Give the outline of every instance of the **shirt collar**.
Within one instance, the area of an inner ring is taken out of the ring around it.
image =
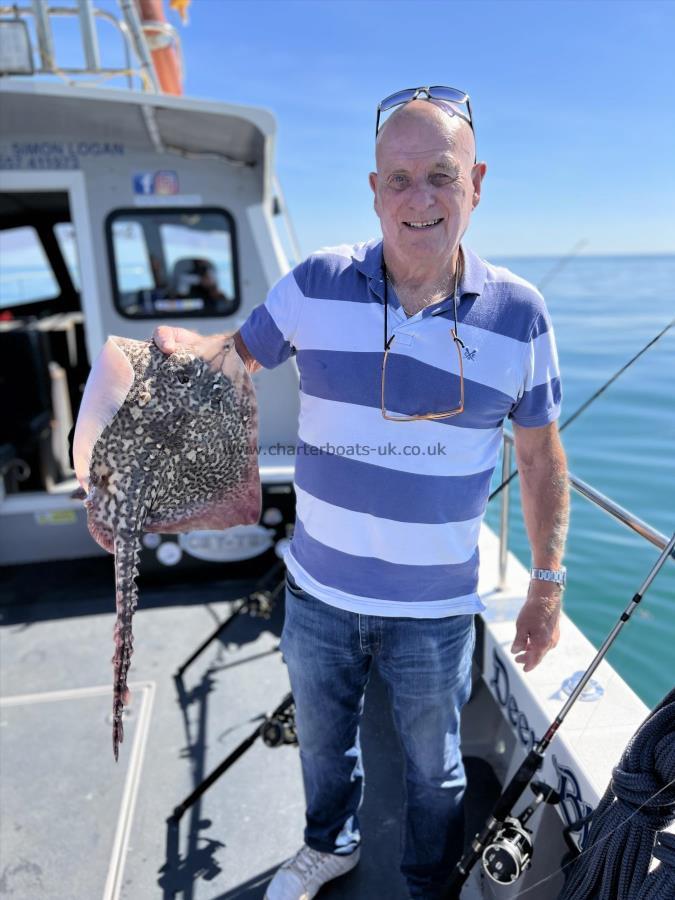
[[[487,267],[484,261],[475,253],[469,248],[462,244],[462,248],[464,260],[464,268],[460,284],[460,299],[465,295],[471,295],[478,296],[482,293],[487,277]]]
[[[357,270],[367,277],[369,286],[380,299],[384,301],[384,284],[382,275],[383,245],[383,240],[374,239],[366,243],[359,245],[352,255],[353,264]]]
[[[384,294],[384,288],[382,276],[383,241],[374,239],[358,246],[352,255],[353,263],[357,270],[367,277],[373,290],[382,301]],[[483,260],[469,248],[461,244],[464,258],[464,268],[459,287],[459,295],[460,301],[467,295],[477,296],[481,294],[487,277],[487,267]],[[440,307],[445,307],[445,301]]]

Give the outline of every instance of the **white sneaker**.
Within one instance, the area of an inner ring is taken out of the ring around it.
[[[304,845],[296,854],[279,868],[268,887],[264,900],[312,900],[316,895],[323,884],[348,872],[358,864],[360,857],[360,847],[347,856],[320,852]]]

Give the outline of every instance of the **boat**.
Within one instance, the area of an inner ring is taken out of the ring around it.
[[[218,532],[145,536],[125,738],[118,766],[110,753],[110,661],[114,610],[112,561],[90,537],[69,457],[68,441],[89,369],[109,334],[146,340],[159,322],[207,332],[236,331],[274,282],[300,257],[291,221],[274,169],[275,121],[270,111],[182,96],[180,41],[156,4],[119,0],[117,15],[82,0],[70,9],[36,0],[31,7],[0,6],[0,397],[2,403],[0,525],[3,696],[0,700],[4,810],[1,820],[2,890],[27,900],[71,898],[261,897],[275,869],[301,842],[304,797],[291,717],[277,714],[290,688],[277,644],[283,619],[281,559],[294,526],[293,463],[298,407],[298,370],[292,358],[277,370],[253,375],[260,412],[260,468],[264,505],[259,523]],[[480,593],[488,609],[479,617],[472,696],[463,715],[462,743],[468,771],[468,836],[480,830],[498,795],[574,689],[596,649],[564,613],[559,647],[526,676],[508,651],[530,576],[509,548],[509,486],[502,489],[500,531],[482,528]],[[559,802],[542,804],[528,823],[535,849],[531,864],[513,885],[499,884],[480,864],[472,870],[461,897],[554,899],[564,884],[563,868],[582,848],[595,809],[626,744],[649,709],[606,661],[602,662],[550,747],[538,779],[555,790]],[[402,762],[377,675],[369,685],[362,731],[367,785],[363,811],[364,855],[357,869],[322,889],[321,897],[391,900],[407,896],[398,870]],[[571,488],[661,551],[668,544],[665,536],[572,474]],[[76,18],[81,31],[85,66],[56,65],[50,22],[56,15]],[[102,66],[95,24],[104,21],[119,31],[129,62],[124,69]],[[505,432],[501,480],[510,476],[512,437]],[[126,76],[127,88],[108,88],[109,77]],[[29,18],[40,52],[30,50]]]
[[[70,497],[76,486],[68,459],[67,436],[77,413],[90,362],[98,354],[108,334],[147,339],[155,325],[166,322],[211,332],[236,330],[290,265],[284,246],[285,205],[271,166],[275,134],[274,118],[263,110],[184,98],[162,93],[134,6],[123,3],[122,36],[145,47],[138,68],[154,77],[144,91],[52,83],[34,78],[2,78],[0,83],[2,178],[3,289],[2,372],[11,422],[0,440],[14,489],[8,491],[0,512],[3,534],[0,563],[86,557],[94,552],[82,505]],[[282,451],[294,442],[298,407],[296,370],[286,366],[283,371],[253,376],[262,418],[259,437],[264,506],[261,524],[229,535],[165,541],[151,547],[143,566],[181,566],[181,558],[244,559],[260,555],[284,537],[290,511],[292,467]],[[84,45],[95,46],[95,31],[90,28]],[[10,466],[16,448],[24,465]],[[212,281],[209,293],[200,294],[200,283]],[[41,46],[51,46],[50,32],[44,31]],[[16,260],[22,259],[23,271],[16,275]],[[52,411],[60,412],[52,427]]]

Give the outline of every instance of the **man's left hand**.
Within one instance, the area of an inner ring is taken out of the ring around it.
[[[510,651],[517,655],[515,661],[519,664],[524,664],[524,672],[529,672],[538,665],[546,653],[557,645],[560,634],[559,624],[561,608],[562,589],[553,583],[533,579],[530,583],[527,599],[518,616],[516,623],[516,636]]]

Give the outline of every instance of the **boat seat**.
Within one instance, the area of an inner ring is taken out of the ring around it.
[[[88,370],[88,366],[83,369],[80,358],[81,354],[76,327],[77,323],[82,324],[82,313],[60,313],[39,320],[33,327],[44,333],[47,344],[47,353],[49,361],[55,362],[65,371],[66,375],[70,404],[74,416],[79,408]]]
[[[196,298],[204,300],[203,314],[228,314],[234,311],[236,305],[234,299],[227,296],[218,285],[217,270],[211,261],[205,258],[195,258],[185,257],[177,260],[174,265],[171,276],[169,297],[180,299]]]

